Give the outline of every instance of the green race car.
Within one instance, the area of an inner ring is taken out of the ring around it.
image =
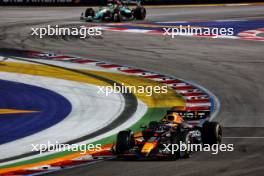
[[[97,10],[96,11],[92,8],[87,8],[85,12],[81,14],[81,15],[80,19],[89,22],[98,21],[102,21],[111,22],[109,21],[118,22],[137,19],[135,20],[144,20],[146,16],[146,10],[142,5],[141,7],[140,1],[134,2],[136,1],[119,1],[115,0],[110,2],[109,2],[107,6],[103,7],[101,7]],[[128,4],[136,4],[136,8],[132,8],[128,7]]]

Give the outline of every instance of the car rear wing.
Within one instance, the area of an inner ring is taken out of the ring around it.
[[[175,112],[181,116],[184,120],[196,120],[205,119],[210,117],[210,111],[208,110],[204,111],[206,110],[198,111],[200,110],[185,111],[187,110],[168,110],[167,112],[168,114],[171,113]]]

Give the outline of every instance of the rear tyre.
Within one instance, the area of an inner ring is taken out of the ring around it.
[[[140,20],[144,20],[146,16],[146,9],[143,7],[136,7],[133,11],[135,19]]]
[[[121,22],[121,13],[117,8],[114,12],[113,17],[113,21],[116,22]]]
[[[133,135],[131,131],[120,131],[117,136],[116,145],[116,149],[115,149],[117,154],[120,154],[130,149],[134,146],[134,142]]]
[[[191,156],[191,152],[188,147],[192,142],[191,133],[190,135],[189,131],[185,131],[178,134],[173,134],[171,142],[173,147],[173,144],[177,144],[178,148],[177,150],[176,150],[176,146],[171,148],[171,153],[173,150],[173,149],[177,151],[174,151],[174,153],[172,153],[173,158],[176,159],[189,158]],[[183,148],[180,148],[181,147]]]
[[[156,121],[153,121],[149,122],[148,128],[152,130],[156,130],[160,125],[160,123]]]
[[[211,145],[216,144],[221,144],[222,138],[222,130],[221,125],[217,122],[208,122],[208,121],[204,123],[202,129],[202,140],[203,144],[207,144]]]

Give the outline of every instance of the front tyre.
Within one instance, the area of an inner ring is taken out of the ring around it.
[[[95,11],[91,8],[87,8],[84,14],[84,19],[88,22],[92,22],[95,15]]]
[[[133,133],[130,131],[120,131],[117,136],[115,152],[117,153],[115,154],[120,154],[132,148],[134,145]]]
[[[85,12],[85,17],[92,17],[92,19],[95,15],[95,11],[91,8],[87,8]]]

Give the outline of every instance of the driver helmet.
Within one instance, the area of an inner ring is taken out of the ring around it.
[[[178,113],[174,112],[166,115],[165,116],[162,120],[162,122],[166,124],[167,125],[175,127],[179,124],[181,124],[183,121],[183,119]]]

